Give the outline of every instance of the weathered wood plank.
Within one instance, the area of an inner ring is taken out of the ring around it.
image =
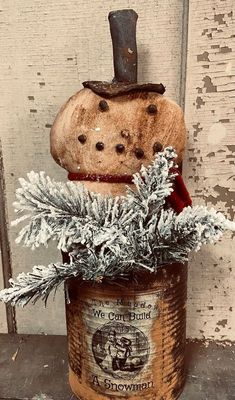
[[[61,336],[27,335],[0,335],[0,367],[1,371],[0,378],[0,398],[7,399],[14,399],[54,400],[52,399],[61,400],[70,399],[72,395],[69,387],[68,380],[67,350],[66,337]]]
[[[72,395],[68,382],[67,345],[66,337],[62,336],[26,335],[0,335],[0,400],[75,400],[75,396]],[[235,345],[225,347],[210,343],[206,345],[202,342],[191,343],[187,343],[187,380],[183,393],[180,397],[180,400],[234,400],[235,386],[234,376],[235,372]]]
[[[5,306],[3,303],[0,303],[0,333],[7,333],[8,330],[7,327],[6,311]],[[1,256],[1,252],[0,255],[0,290],[4,288],[3,281],[2,267]]]
[[[234,219],[235,211],[234,203],[235,195],[235,137],[234,133],[235,119],[235,99],[234,95],[235,83],[234,9],[235,3],[231,0],[191,0],[189,10],[189,28],[186,100],[186,116],[189,133],[187,153],[185,168],[185,175],[195,203],[206,204],[224,212],[230,219]],[[235,286],[234,253],[234,240],[228,234],[216,248],[209,246],[193,257],[189,265],[188,335],[192,337],[207,337],[220,340],[235,339],[235,305],[234,290]]]
[[[66,175],[52,160],[49,153],[49,129],[60,106],[66,99],[80,88],[82,81],[89,79],[109,79],[113,77],[112,56],[112,48],[107,17],[109,10],[130,7],[135,9],[139,15],[137,39],[139,56],[139,81],[164,82],[167,86],[167,95],[179,102],[181,91],[181,48],[183,1],[179,0],[155,1],[142,2],[135,0],[114,0],[106,2],[98,2],[94,0],[88,2],[73,0],[69,1],[39,0],[16,0],[12,2],[3,0],[0,14],[2,31],[1,42],[2,72],[0,78],[2,88],[0,100],[4,106],[0,107],[3,138],[3,149],[5,164],[9,220],[14,218],[12,205],[18,177],[25,176],[27,171],[42,169],[57,179],[66,179]],[[31,332],[61,333],[65,332],[64,322],[63,293],[54,304],[50,303],[46,312],[40,305],[17,311],[18,332]],[[14,275],[23,270],[29,270],[33,264],[45,264],[60,259],[60,254],[54,249],[42,249],[33,253],[29,250],[20,248],[15,245],[16,229],[10,228],[10,237]]]
[[[8,284],[8,280],[11,278],[12,274],[10,246],[8,234],[8,227],[6,209],[6,192],[5,187],[4,172],[2,152],[1,139],[0,140],[0,289],[6,287]],[[16,333],[15,313],[15,309],[9,305],[3,305],[1,302],[0,307],[0,332],[5,332],[6,330],[10,333]]]

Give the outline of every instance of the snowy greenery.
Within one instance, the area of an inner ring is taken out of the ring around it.
[[[32,272],[26,273],[21,273],[17,276],[16,280],[10,279],[11,286],[7,289],[2,290],[0,293],[0,298],[4,301],[11,302],[12,306],[13,305],[17,304],[26,305],[32,298],[34,303],[40,298],[46,302],[50,293],[53,289],[57,289],[59,285],[69,278],[78,276],[78,271],[77,266],[73,265],[65,264],[60,264],[50,264],[47,266],[34,266]],[[4,298],[4,292],[6,297],[6,301]]]
[[[17,242],[33,249],[41,245],[47,246],[50,239],[56,241],[59,249],[69,254],[70,262],[34,267],[32,272],[20,274],[16,280],[10,280],[11,287],[0,292],[0,299],[11,304],[26,304],[32,299],[35,303],[40,297],[46,300],[50,292],[71,277],[78,276],[84,280],[91,280],[100,282],[104,279],[112,279],[145,269],[153,273],[160,266],[176,262],[186,262],[190,251],[198,251],[203,244],[217,242],[225,229],[234,229],[234,223],[230,222],[220,213],[202,206],[187,207],[178,215],[166,205],[166,199],[172,191],[175,175],[172,171],[176,155],[174,149],[169,147],[159,154],[150,166],[141,168],[140,172],[133,175],[134,190],[128,187],[127,196],[114,198],[88,192],[82,184],[55,182],[43,173],[29,172],[27,180],[20,179],[21,186],[16,192],[15,210],[21,216],[12,224],[25,223],[18,236]]]

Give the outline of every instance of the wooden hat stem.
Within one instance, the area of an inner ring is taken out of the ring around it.
[[[113,49],[113,54],[114,70],[115,76],[113,82],[133,83],[137,83],[137,55],[136,32],[136,26],[138,15],[134,10],[130,9],[126,9],[124,10],[119,10],[110,12],[109,15],[110,30],[112,39]]]

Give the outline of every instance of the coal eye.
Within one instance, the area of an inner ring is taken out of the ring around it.
[[[78,136],[78,141],[82,144],[84,144],[85,143],[87,139],[86,135],[82,134]]]
[[[104,148],[104,143],[102,142],[97,142],[96,144],[96,148],[98,151],[102,151]]]
[[[156,114],[157,113],[157,109],[156,105],[152,104],[150,104],[147,108],[147,112],[150,114]]]
[[[117,144],[116,147],[116,152],[119,153],[123,153],[125,149],[125,146],[122,144]]]
[[[122,130],[121,131],[121,135],[123,138],[127,139],[130,137],[130,133],[129,130],[125,129],[124,129]]]
[[[141,148],[137,148],[136,150],[135,148],[135,154],[137,158],[138,159],[139,159],[143,158],[144,154],[144,152]]]
[[[153,146],[153,152],[154,154],[161,151],[163,147],[163,145],[159,142],[155,142]]]
[[[107,102],[105,100],[101,100],[99,103],[99,107],[100,111],[105,112],[103,111],[108,111],[109,107]]]

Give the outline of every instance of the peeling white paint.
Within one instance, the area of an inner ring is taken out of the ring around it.
[[[222,123],[218,122],[219,123],[214,123],[209,129],[207,137],[208,143],[210,145],[217,145],[222,142],[225,137],[227,132],[225,127]]]
[[[232,75],[232,69],[233,65],[232,62],[228,62],[226,65],[226,69],[225,70],[226,74],[231,75]]]
[[[189,131],[185,173],[189,190],[192,195],[194,203],[206,204],[224,212],[231,219],[235,219],[235,177],[234,173],[235,165],[235,138],[234,131],[235,121],[234,104],[235,58],[234,40],[231,38],[234,33],[234,23],[233,16],[234,4],[233,0],[190,0],[189,5],[189,26],[186,101],[186,120]],[[214,340],[235,340],[235,299],[234,295],[235,285],[235,254],[234,249],[235,237],[227,233],[220,244],[203,248],[200,252],[192,256],[189,266],[188,317],[188,337],[207,338]],[[196,101],[200,96],[200,102]]]

